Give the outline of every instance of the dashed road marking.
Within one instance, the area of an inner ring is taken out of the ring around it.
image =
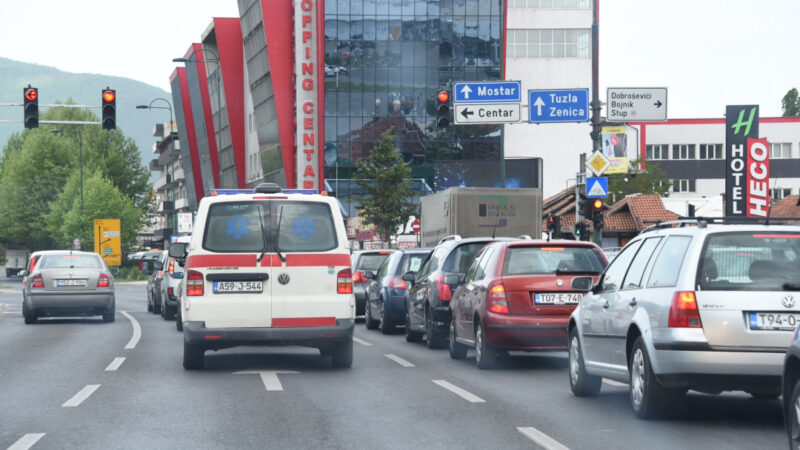
[[[105,371],[116,371],[122,364],[126,359],[125,357],[116,357],[105,369]]]
[[[138,321],[133,317],[125,311],[121,311],[121,314],[125,316],[131,323],[133,328],[133,334],[130,340],[124,348],[126,349],[134,349],[138,343],[141,337],[141,327]]]
[[[241,371],[233,373],[236,375],[251,374],[256,374],[260,375],[262,381],[267,391],[283,391],[283,387],[277,375],[280,374],[295,374],[300,373],[295,371]]]
[[[76,407],[78,406],[100,387],[99,383],[94,385],[88,385],[86,386],[74,396],[62,405],[62,407]]]
[[[397,356],[393,354],[385,354],[384,356],[393,361],[404,367],[415,367],[415,365],[404,359]]]
[[[603,379],[603,381],[602,382],[608,385],[617,387],[628,388],[628,384],[627,383],[623,383],[613,380],[607,379]]]
[[[436,384],[458,395],[468,401],[472,403],[485,403],[485,401],[479,397],[467,391],[444,380],[431,380]]]
[[[8,450],[25,450],[29,449],[39,441],[46,433],[30,433],[26,434],[9,447],[8,446]]]
[[[355,337],[353,337],[353,341],[361,345],[366,346],[372,346],[372,344],[359,338]]]
[[[517,427],[517,430],[541,447],[547,450],[569,450],[568,448],[539,430],[533,427]]]

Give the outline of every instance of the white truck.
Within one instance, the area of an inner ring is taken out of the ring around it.
[[[542,234],[542,190],[538,188],[451,188],[421,198],[420,238],[422,247],[434,247],[443,237],[457,234],[463,238],[487,236],[506,237],[516,237],[522,235],[528,235],[539,238]]]
[[[28,258],[28,253],[27,249],[13,248],[6,249],[5,267],[6,277],[9,278],[13,276],[19,276],[21,271],[25,269]]]

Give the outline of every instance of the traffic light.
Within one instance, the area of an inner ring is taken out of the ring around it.
[[[555,238],[561,238],[561,220],[559,215],[549,214],[547,218],[547,229],[552,232],[552,236]]]
[[[586,227],[588,225],[580,220],[576,225],[574,231],[575,236],[576,240],[581,241],[588,240],[588,235]]]
[[[115,102],[116,98],[115,91],[107,87],[107,88],[102,91],[102,128],[108,130],[112,130],[116,129],[116,109]]]
[[[28,87],[23,89],[24,93],[24,128],[29,129],[38,128],[39,122],[38,97],[38,89],[30,86],[30,83]]]
[[[450,122],[450,95],[448,91],[442,90],[437,94],[437,98],[436,102],[437,106],[437,118],[436,123],[438,128],[445,128],[449,126]]]
[[[582,217],[588,220],[592,219],[593,212],[591,199],[579,196],[578,205],[578,209]]]
[[[604,225],[603,200],[599,199],[594,199],[591,204],[592,206],[592,214],[591,218],[593,222],[594,228],[596,230],[602,229]]]

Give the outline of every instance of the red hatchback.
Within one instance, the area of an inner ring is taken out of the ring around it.
[[[484,369],[494,367],[499,352],[511,350],[567,350],[567,326],[570,315],[585,294],[572,288],[572,279],[590,274],[596,280],[608,263],[601,249],[593,243],[580,241],[520,241],[490,243],[478,253],[464,276],[463,283],[455,292],[450,303],[453,319],[450,326],[450,356],[455,359],[464,359],[469,347],[475,347],[477,367]]]

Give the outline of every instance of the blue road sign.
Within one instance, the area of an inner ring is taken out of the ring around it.
[[[529,112],[529,123],[585,122],[589,120],[589,89],[552,89],[550,90],[528,90],[529,102],[528,106]]]
[[[517,103],[521,102],[521,81],[494,81],[492,82],[455,82],[453,85],[453,99],[454,103]]]
[[[608,197],[608,177],[594,177],[596,178],[588,177],[586,183],[586,198],[604,198]]]

